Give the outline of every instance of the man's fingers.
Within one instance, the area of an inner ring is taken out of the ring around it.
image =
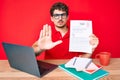
[[[62,43],[62,40],[60,40],[55,42],[54,41],[53,46],[55,46]]]
[[[39,39],[43,37],[43,30],[41,30],[40,33]]]
[[[49,36],[49,27],[47,23],[45,26],[45,36]]]
[[[51,32],[51,26],[49,24],[48,29],[48,33],[49,35],[48,36],[52,37],[51,34],[52,30]]]
[[[43,31],[42,36],[44,37],[46,33],[45,31],[46,29],[45,30],[46,26],[47,25],[43,25]]]
[[[90,36],[90,43],[92,46],[92,48],[96,48],[99,43],[99,39],[93,34],[91,35]]]
[[[49,31],[48,24],[44,25],[43,24],[43,29],[40,31],[39,38],[41,38],[49,35]]]
[[[51,28],[50,30],[51,27],[47,24],[43,26],[43,36],[46,37],[44,36],[49,36],[50,33],[51,35]]]

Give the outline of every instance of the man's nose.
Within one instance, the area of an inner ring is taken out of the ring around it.
[[[60,21],[62,18],[61,14],[59,17]]]

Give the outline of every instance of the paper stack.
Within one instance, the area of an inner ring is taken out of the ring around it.
[[[89,58],[85,58],[75,57],[73,58],[65,64],[65,67],[68,68],[74,68],[78,71],[81,71],[86,69],[92,61],[93,60]]]
[[[93,63],[92,61],[93,60],[89,58],[85,58],[75,57],[70,60],[65,64],[58,65],[60,66],[58,67],[65,71],[76,77],[81,80],[98,80],[103,77],[109,74],[109,72],[106,72],[108,71],[102,69],[102,67],[98,65]]]

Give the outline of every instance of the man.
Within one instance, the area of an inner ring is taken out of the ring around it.
[[[40,37],[39,37],[38,41],[35,42],[32,47],[33,47],[34,51],[35,51],[36,55],[38,55],[44,51],[45,51],[45,59],[69,59],[76,56],[87,57],[91,57],[91,54],[87,53],[73,52],[69,52],[69,36],[70,38],[69,33],[70,35],[69,30],[69,28],[66,23],[67,23],[69,15],[69,11],[67,5],[63,4],[65,3],[57,2],[59,3],[56,3],[52,6],[50,10],[51,20],[54,24],[55,25],[51,27],[51,26],[47,24],[43,26],[43,28],[40,33]],[[98,43],[99,42],[97,37],[96,36],[92,34],[91,36],[90,34],[90,43],[93,47],[93,52],[96,47],[97,47]]]

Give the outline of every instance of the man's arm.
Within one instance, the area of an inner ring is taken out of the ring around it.
[[[32,46],[34,50],[36,56],[40,54],[40,53],[44,51],[42,50],[40,50],[38,46],[38,41],[36,41]]]
[[[89,58],[90,58],[92,54],[86,53],[83,54],[78,57]]]
[[[57,42],[52,42],[51,35],[51,26],[47,24],[45,26],[44,24],[42,31],[41,29],[40,35],[38,41],[35,42],[32,46],[34,50],[34,53],[35,51],[36,55],[39,55],[39,53],[43,52],[43,51],[51,49],[57,45],[63,42],[61,40],[55,41]]]
[[[99,43],[99,39],[93,34],[91,35],[90,36],[90,43],[92,46],[92,53],[85,53],[82,55],[79,56],[81,57],[89,58],[93,55],[92,54],[98,45]]]

